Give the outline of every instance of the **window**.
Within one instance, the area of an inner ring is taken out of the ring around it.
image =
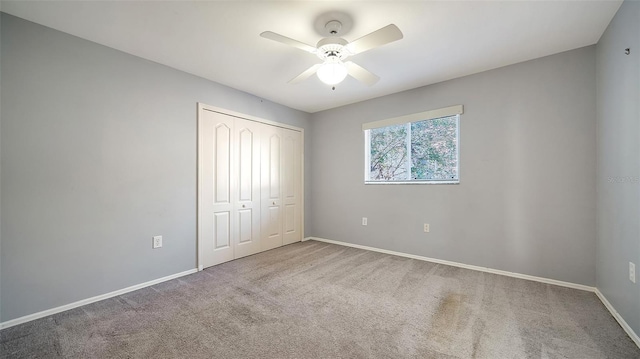
[[[363,129],[365,133],[365,183],[459,183],[459,117],[462,112],[462,106],[454,106],[448,108],[420,113],[396,118],[364,124]]]

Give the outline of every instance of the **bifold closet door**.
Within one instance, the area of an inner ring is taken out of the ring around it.
[[[256,253],[260,251],[260,140],[261,124],[210,111],[202,111],[200,121],[200,174],[199,217],[201,254],[203,268]]]
[[[232,166],[232,143],[233,117],[203,110],[199,119],[199,191],[199,243],[202,263],[200,265],[204,268],[234,259],[234,255],[232,239],[235,235],[235,228],[232,224],[233,209],[232,196],[232,183],[236,180]]]
[[[281,177],[283,172],[281,167],[282,157],[282,129],[278,127],[265,125],[262,132],[261,175],[261,214],[262,224],[261,229],[262,233],[261,244],[262,251],[278,247],[283,245],[282,204],[282,186]]]
[[[302,240],[302,157],[302,137],[301,132],[272,126],[265,126],[263,133],[263,141],[261,161],[262,173],[262,249],[265,250],[300,241]]]
[[[234,259],[261,252],[260,239],[260,209],[260,153],[261,149],[260,140],[263,125],[253,121],[239,119],[235,119],[233,131],[235,138],[232,144],[234,159],[233,172],[237,173],[237,180],[234,187],[238,189],[231,192],[234,194],[232,223],[236,226],[237,230],[236,236],[232,240],[234,247]]]
[[[302,240],[302,225],[301,221],[302,215],[302,160],[301,158],[302,150],[301,132],[287,129],[282,129],[282,162],[281,166],[282,170],[282,199],[283,203],[282,207],[283,221],[283,244],[290,244]]]
[[[302,136],[301,132],[200,108],[198,139],[199,146],[198,154],[198,237],[199,265],[203,268],[302,240]]]

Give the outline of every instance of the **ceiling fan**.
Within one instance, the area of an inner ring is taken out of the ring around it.
[[[348,57],[402,39],[403,35],[397,26],[393,24],[388,25],[351,42],[338,36],[343,24],[337,20],[330,20],[325,25],[326,32],[331,35],[320,40],[315,47],[270,31],[261,32],[261,37],[279,42],[308,52],[316,55],[324,62],[312,66],[288,82],[292,84],[305,80],[314,74],[323,82],[329,85],[335,85],[343,81],[347,74],[369,86],[374,84],[380,79],[376,75],[351,61],[343,61]]]

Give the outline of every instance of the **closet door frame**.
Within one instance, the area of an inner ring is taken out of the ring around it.
[[[299,131],[301,135],[300,152],[300,158],[301,166],[300,173],[301,189],[300,193],[301,217],[300,227],[302,237],[304,234],[304,220],[305,216],[304,209],[304,139],[304,129],[294,126],[260,118],[213,106],[198,102],[197,105],[197,133],[196,138],[197,144],[196,148],[197,162],[196,177],[197,181],[196,206],[197,211],[196,220],[196,239],[197,267],[198,271],[203,270],[201,236],[201,213],[202,215],[200,196],[203,184],[202,175],[200,170],[203,166],[201,153],[203,152],[201,137],[202,133],[201,128],[202,111],[210,111],[233,117],[291,130]],[[304,236],[300,239],[304,240]]]

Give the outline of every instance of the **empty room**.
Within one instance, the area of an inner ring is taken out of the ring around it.
[[[0,358],[497,358],[640,358],[640,167],[640,0],[506,1],[3,1],[0,11]]]

